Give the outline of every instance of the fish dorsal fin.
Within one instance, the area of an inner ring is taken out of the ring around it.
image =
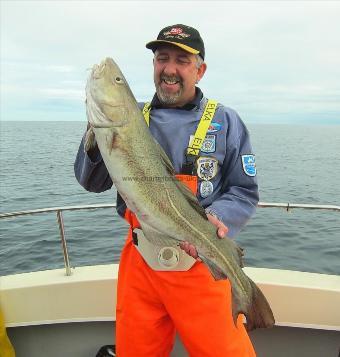
[[[244,256],[244,249],[242,247],[238,246],[237,247],[237,251],[239,260],[238,261],[240,267],[243,268],[244,266],[243,258]]]
[[[238,243],[233,240],[234,239],[230,239],[229,242],[229,244],[233,247],[232,251],[236,252],[234,253],[233,254],[234,258],[239,266],[242,268],[244,267],[243,256],[244,258],[244,249],[237,244]]]

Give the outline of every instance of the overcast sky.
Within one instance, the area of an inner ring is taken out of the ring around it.
[[[1,1],[1,120],[85,120],[84,99],[84,88],[89,68],[105,57],[110,56],[119,64],[138,101],[150,100],[154,92],[152,69],[152,52],[145,48],[145,43],[156,38],[160,29],[168,25],[183,23],[198,28],[205,42],[208,70],[199,85],[205,95],[237,110],[247,123],[340,123],[340,2],[334,1],[126,1]]]

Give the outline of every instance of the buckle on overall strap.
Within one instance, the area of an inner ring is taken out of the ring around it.
[[[137,233],[133,230],[132,231],[132,240],[134,245],[137,246],[138,246],[138,237]]]
[[[194,155],[186,154],[186,161],[182,166],[181,174],[182,173],[186,175],[195,175],[195,162],[198,156]]]

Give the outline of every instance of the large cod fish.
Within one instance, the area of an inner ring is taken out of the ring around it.
[[[266,299],[258,287],[242,270],[242,252],[235,242],[227,238],[221,239],[216,236],[216,228],[207,219],[204,209],[199,205],[196,197],[180,182],[176,179],[172,164],[160,145],[154,140],[126,80],[118,67],[112,59],[107,58],[98,65],[94,65],[86,85],[86,108],[89,125],[85,140],[85,151],[97,143],[107,169],[114,184],[130,210],[134,212],[138,219],[145,237],[154,244],[162,243],[166,246],[177,241],[187,241],[196,247],[199,256],[208,267],[215,279],[229,279],[232,289],[232,313],[235,324],[240,312],[246,316],[248,330],[264,327],[271,327],[274,323],[273,313]]]

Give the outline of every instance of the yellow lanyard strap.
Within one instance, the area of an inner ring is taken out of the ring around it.
[[[148,126],[150,125],[150,115],[151,107],[151,103],[147,102],[144,105],[142,112],[145,120]]]
[[[203,113],[197,128],[193,139],[191,140],[187,149],[187,155],[198,156],[207,132],[211,122],[216,110],[217,105],[217,101],[209,99],[206,105]]]
[[[198,156],[202,145],[209,127],[216,110],[217,106],[217,101],[209,99],[206,105],[203,113],[197,128],[194,136],[192,140],[191,140],[187,149],[187,155]],[[144,106],[142,111],[145,121],[149,127],[150,121],[150,116],[151,106],[148,101]]]

